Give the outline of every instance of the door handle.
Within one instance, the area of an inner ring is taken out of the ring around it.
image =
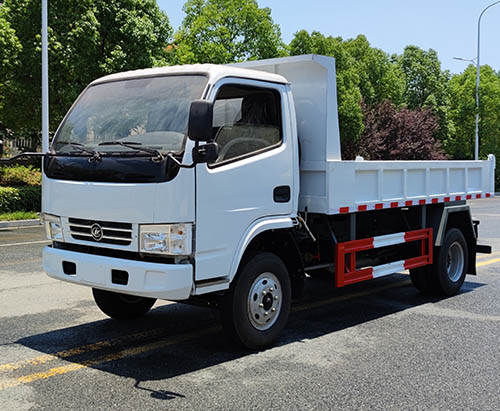
[[[291,195],[291,190],[290,186],[286,185],[282,186],[278,186],[274,188],[273,192],[273,196],[274,202],[279,203],[286,203],[290,201]]]

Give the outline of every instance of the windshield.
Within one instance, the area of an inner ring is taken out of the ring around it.
[[[156,150],[178,152],[183,149],[188,120],[190,105],[192,101],[201,97],[207,78],[200,75],[169,76],[126,80],[100,84],[89,87],[79,99],[57,133],[53,147],[58,153],[83,151],[76,146],[90,150],[97,150],[101,152],[112,152],[135,151],[133,148],[115,144],[98,146],[103,143],[117,141],[124,143],[131,143]]]

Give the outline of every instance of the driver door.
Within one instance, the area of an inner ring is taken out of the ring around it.
[[[213,133],[219,148],[219,157],[210,164],[198,164],[196,168],[196,281],[228,277],[237,250],[248,229],[259,220],[271,216],[291,215],[293,206],[293,150],[291,142],[291,130],[283,113],[288,106],[288,95],[284,85],[240,79],[224,79],[214,88],[212,96],[214,103]]]

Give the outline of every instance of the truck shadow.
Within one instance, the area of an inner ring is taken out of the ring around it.
[[[252,365],[262,354],[242,349],[227,340],[219,325],[217,312],[208,309],[180,304],[167,304],[154,309],[144,318],[124,323],[111,320],[102,320],[21,338],[16,343],[63,360],[134,380],[135,382],[126,382],[141,392],[148,393],[153,399],[168,400],[185,398],[186,394],[168,391],[169,379],[207,369],[248,356]],[[335,290],[329,279],[307,279],[304,299],[294,304],[288,325],[277,344],[264,355],[294,343],[310,340],[426,304],[432,304],[442,300],[421,295],[412,286],[407,275],[399,274]],[[484,285],[470,281],[463,284],[462,295]],[[196,380],[203,377],[189,376]]]

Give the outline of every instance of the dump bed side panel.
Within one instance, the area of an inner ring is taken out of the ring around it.
[[[311,212],[334,214],[429,204],[489,197],[494,196],[494,179],[495,157],[491,154],[487,161],[327,161],[325,168],[320,162],[303,162],[301,166],[302,190],[300,196],[299,209]]]

